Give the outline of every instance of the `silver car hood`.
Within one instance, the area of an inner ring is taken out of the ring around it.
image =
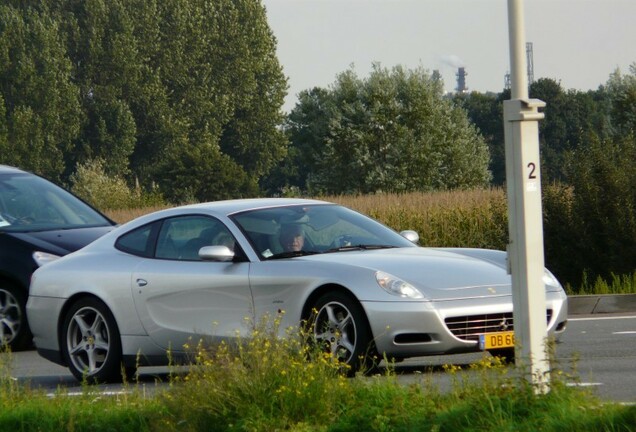
[[[296,259],[318,262],[329,262],[335,264],[353,265],[361,268],[389,273],[411,284],[420,290],[425,297],[431,300],[450,300],[460,298],[478,298],[511,295],[511,278],[506,271],[504,262],[479,258],[462,253],[462,248],[453,253],[451,249],[409,248],[400,248],[396,249],[388,249],[340,252],[315,255]],[[494,255],[496,259],[505,255]]]

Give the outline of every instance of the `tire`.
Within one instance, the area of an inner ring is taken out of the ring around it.
[[[360,304],[349,296],[340,292],[331,292],[323,295],[316,301],[313,307],[314,313],[310,320],[311,328],[314,340],[318,345],[323,347],[326,352],[330,352],[339,360],[349,366],[348,371],[349,375],[353,375],[358,371],[367,372],[372,366],[375,350],[372,344],[372,336],[366,316]]]
[[[26,311],[26,292],[16,285],[5,281],[0,281],[0,346],[7,346],[13,351],[23,350],[32,346],[32,335],[28,326]]]
[[[113,315],[104,303],[94,298],[85,298],[76,302],[69,310],[64,320],[60,343],[63,357],[71,372],[80,381],[85,379],[92,383],[115,382],[122,380],[122,352],[120,334]]]

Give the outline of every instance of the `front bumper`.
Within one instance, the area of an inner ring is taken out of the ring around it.
[[[370,324],[376,347],[379,353],[398,358],[480,351],[478,341],[469,337],[464,337],[461,331],[452,332],[446,323],[447,319],[454,321],[466,317],[502,316],[507,317],[501,324],[511,331],[513,306],[512,297],[508,296],[443,301],[401,302],[362,302]],[[561,292],[546,292],[546,311],[548,336],[557,336],[565,330],[567,319],[567,296]]]

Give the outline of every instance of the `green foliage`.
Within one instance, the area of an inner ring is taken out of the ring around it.
[[[556,80],[543,78],[534,82],[530,87],[530,96],[547,102],[544,110],[545,118],[539,122],[540,134],[540,147],[542,162],[542,176],[549,181],[564,181],[566,177],[566,157],[582,145],[593,135],[603,136],[607,133],[609,127],[607,117],[609,106],[603,103],[602,91],[581,92],[572,90],[566,92]]]
[[[16,166],[42,174],[57,181],[64,168],[64,155],[72,149],[74,140],[79,136],[81,118],[78,100],[78,88],[72,81],[72,64],[65,55],[64,39],[61,35],[58,22],[45,13],[26,6],[22,10],[6,4],[0,6],[0,163]]]
[[[505,150],[503,119],[503,101],[510,98],[510,91],[505,91],[497,94],[491,93],[484,94],[477,92],[455,94],[452,99],[452,102],[466,111],[467,115],[471,122],[480,132],[488,146],[490,156],[489,169],[492,174],[492,184],[499,186],[505,183]]]
[[[548,183],[556,181],[566,181],[566,158],[580,146],[586,143],[590,136],[608,137],[611,130],[611,103],[607,87],[594,91],[583,92],[574,90],[564,90],[559,82],[549,78],[541,78],[530,85],[530,96],[545,101],[546,105],[544,110],[545,118],[539,122],[539,133],[542,164],[542,178]],[[510,98],[509,89],[497,94],[492,93],[484,94],[476,92],[454,95],[453,103],[466,110],[468,116],[482,134],[488,145],[491,156],[490,169],[493,174],[493,185],[502,185],[505,180],[505,167],[503,113],[503,101]],[[617,83],[611,88],[621,87]]]
[[[611,274],[630,274],[635,270],[634,261],[636,254],[636,232],[634,220],[636,172],[634,147],[636,122],[634,112],[636,104],[636,65],[630,68],[630,74],[623,75],[618,70],[611,76],[606,85],[595,91],[581,92],[572,90],[564,91],[559,82],[549,79],[540,79],[530,86],[530,95],[546,102],[545,119],[540,121],[540,147],[542,163],[544,227],[546,264],[564,282],[577,287],[585,270],[594,277],[609,278]],[[470,94],[455,97],[454,102],[464,108],[486,138],[491,150],[491,167],[496,182],[503,171],[503,135],[496,133],[496,123],[504,120],[498,112],[503,94],[497,95]],[[491,120],[496,114],[497,122]]]
[[[636,92],[636,64],[628,75],[622,75],[617,70],[609,79],[607,85],[597,91],[602,97],[599,104],[607,107],[608,121],[611,127],[599,128],[599,133],[589,133],[578,147],[564,157],[564,169],[569,187],[561,195],[562,200],[553,200],[547,208],[548,216],[558,220],[552,226],[548,223],[550,234],[558,239],[549,253],[560,266],[555,273],[574,286],[581,285],[585,288],[587,279],[581,280],[582,275],[592,281],[599,277],[603,280],[615,279],[615,275],[632,275],[636,270],[636,187],[636,129],[636,118],[633,114],[636,101],[633,97]],[[596,284],[598,289],[604,289],[602,285]]]
[[[636,271],[632,274],[618,275],[611,272],[608,280],[602,278],[598,275],[595,280],[591,280],[586,272],[584,272],[580,285],[576,287],[569,285],[565,287],[569,294],[578,295],[603,294],[636,294]]]
[[[276,322],[262,321],[253,330],[250,338],[232,349],[225,343],[213,350],[200,344],[194,347],[195,361],[186,375],[174,375],[169,386],[147,392],[146,385],[127,385],[120,396],[104,396],[97,387],[83,385],[82,394],[71,397],[61,389],[52,397],[11,380],[6,383],[1,378],[10,374],[0,367],[0,430],[77,431],[274,431],[322,432],[393,431],[519,431],[631,431],[636,421],[636,407],[603,402],[584,389],[569,386],[579,379],[554,364],[551,370],[550,391],[546,394],[537,393],[522,371],[503,365],[499,358],[487,357],[466,367],[448,365],[443,368],[452,381],[451,389],[441,391],[434,383],[431,375],[423,375],[410,384],[404,384],[389,363],[383,376],[345,378],[338,373],[339,367],[328,354],[319,355],[307,350],[303,334],[291,329],[280,339]],[[7,353],[0,353],[0,362],[6,358]]]
[[[166,191],[166,197],[172,202],[199,202],[214,199],[244,198],[257,195],[259,191],[257,183],[232,159],[212,146],[192,145],[186,144],[178,149],[178,157],[160,162],[155,178],[162,183],[172,185]]]
[[[636,62],[630,66],[630,74],[622,74],[619,69],[612,73],[606,84],[607,97],[611,105],[611,117],[613,132],[616,136],[636,135]]]
[[[578,248],[577,258],[579,265],[593,274],[608,277],[610,272],[621,274],[632,273],[636,268],[636,199],[636,167],[633,163],[636,159],[636,136],[632,135],[627,137],[610,140],[593,139],[589,144],[575,153],[570,163],[569,177],[574,193],[572,205],[573,224],[578,234],[574,240]]]
[[[122,177],[106,175],[104,162],[101,158],[86,162],[78,164],[76,173],[72,174],[70,179],[72,183],[71,191],[78,196],[94,206],[102,210],[124,209],[129,208],[157,206],[164,203],[161,194],[154,189],[149,192],[143,191],[140,187],[130,188]]]
[[[464,113],[442,98],[440,82],[434,80],[422,69],[408,70],[398,67],[389,70],[376,65],[368,78],[360,80],[352,69],[341,74],[329,89],[316,89],[301,93],[299,103],[290,114],[287,128],[291,141],[290,158],[284,167],[288,186],[296,186],[313,194],[388,192],[404,192],[422,190],[467,188],[486,185],[489,180],[487,148],[474,127],[470,125]]]
[[[632,182],[636,180],[633,167],[629,166],[629,152],[622,153],[621,146],[609,141],[603,143],[598,141],[589,148],[581,148],[573,154],[568,170],[572,172],[573,186],[560,184],[550,185],[543,189],[544,240],[546,264],[573,294],[595,293],[599,294],[636,292],[636,286],[629,283],[630,275],[636,271],[634,260],[636,253],[636,227],[634,223],[634,207],[636,203]]]
[[[578,260],[581,237],[576,233],[577,229],[574,225],[573,204],[574,196],[572,188],[564,184],[556,183],[543,187],[542,194],[544,249],[546,267],[550,269],[564,285],[568,283],[573,284],[578,284],[583,270]]]
[[[343,366],[331,353],[321,351],[307,343],[310,334],[297,328],[280,329],[280,325],[283,315],[275,317],[265,317],[253,324],[246,317],[246,325],[251,327],[248,337],[235,344],[222,343],[217,347],[207,347],[202,342],[185,348],[192,351],[194,363],[186,377],[175,379],[180,385],[162,397],[167,407],[174,415],[174,423],[183,425],[185,430],[295,430],[297,425],[308,424],[328,424],[337,414],[341,403],[349,398],[347,378],[339,374]]]
[[[187,195],[203,200],[256,194],[258,190],[254,186],[285,154],[287,143],[284,134],[278,127],[282,122],[281,108],[286,89],[286,81],[275,54],[275,39],[267,24],[264,7],[259,0],[90,0],[45,0],[35,3],[16,2],[0,7],[0,133],[0,162],[27,168],[51,178],[67,180],[79,164],[101,158],[106,175],[131,179],[138,178],[147,185],[155,180],[166,195],[180,197]],[[209,186],[200,177],[201,171],[176,170],[180,177],[176,179],[166,175],[165,166],[191,164],[193,152],[207,162],[205,169],[225,172],[224,177],[237,176],[241,181],[222,181],[222,191]],[[189,191],[173,191],[175,183],[182,185],[190,182]],[[230,168],[215,166],[228,163]]]

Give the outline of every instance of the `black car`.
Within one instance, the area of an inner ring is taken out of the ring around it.
[[[0,165],[0,346],[7,345],[15,351],[30,346],[32,337],[26,319],[25,309],[31,275],[39,267],[49,262],[79,249],[111,230],[115,226],[114,222],[69,192],[45,179],[34,174],[11,167]]]

